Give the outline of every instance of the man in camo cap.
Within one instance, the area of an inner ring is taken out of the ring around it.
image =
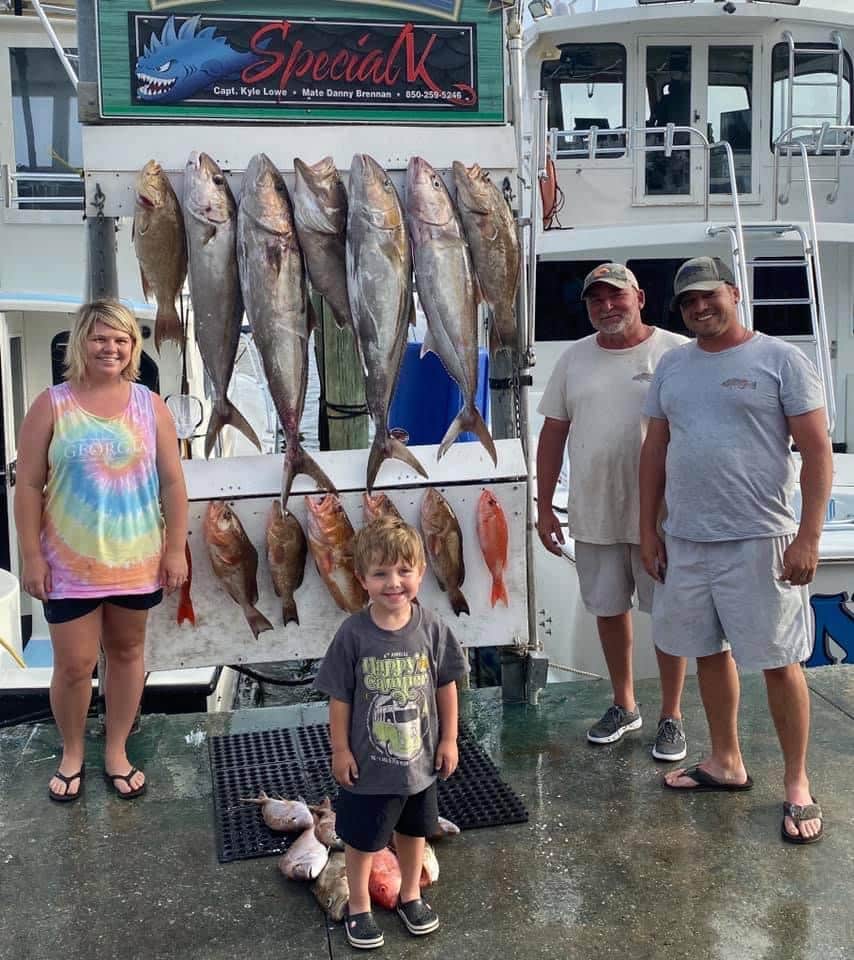
[[[654,584],[640,561],[639,508],[637,483],[639,454],[647,423],[640,410],[659,358],[686,338],[645,324],[640,314],[646,300],[633,272],[621,263],[604,263],[588,273],[581,292],[595,333],[572,344],[558,360],[537,410],[546,417],[539,438],[537,457],[538,535],[546,549],[560,557],[565,535],[551,506],[567,443],[571,475],[568,509],[568,531],[575,540],[575,558],[582,600],[588,611],[596,616],[598,632],[612,685],[613,702],[602,718],[587,731],[588,741],[597,744],[612,743],[643,724],[633,691],[631,598],[637,592],[639,609],[650,612]],[[663,701],[652,756],[663,761],[683,759],[687,749],[681,717],[681,699],[686,660],[657,651]]]

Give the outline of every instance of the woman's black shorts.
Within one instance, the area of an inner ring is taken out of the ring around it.
[[[437,787],[435,782],[422,792],[409,796],[359,794],[340,788],[335,805],[336,815],[336,832],[344,843],[361,852],[375,852],[387,846],[394,830],[406,836],[427,837],[434,835],[438,829]]]
[[[43,601],[44,612],[46,621],[50,624],[59,624],[69,622],[84,616],[96,609],[103,603],[109,603],[129,610],[147,610],[157,605],[161,602],[163,595],[162,588],[146,594],[108,596],[93,598],[62,598]]]

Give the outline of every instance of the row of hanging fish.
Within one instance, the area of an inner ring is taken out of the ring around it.
[[[319,574],[336,605],[345,612],[356,612],[367,604],[367,594],[354,573],[352,547],[354,529],[338,496],[334,494],[306,496],[307,526],[305,535],[297,518],[274,499],[266,521],[265,536],[268,563],[275,593],[281,598],[283,624],[300,623],[294,595],[303,582],[307,554],[310,550]],[[273,630],[273,624],[256,606],[258,599],[257,572],[259,555],[236,513],[222,500],[210,500],[204,516],[203,534],[214,573],[230,597],[240,606],[255,638],[264,630]],[[461,588],[465,579],[461,526],[451,506],[436,488],[427,488],[420,509],[420,525],[428,563],[457,616],[471,611]],[[476,524],[480,549],[492,577],[491,604],[510,605],[503,574],[508,560],[508,528],[506,516],[495,494],[485,488],[478,499]],[[387,494],[362,495],[366,523],[381,515],[401,516]],[[189,600],[189,586],[179,608],[178,622],[191,618],[181,614]]]
[[[308,474],[321,489],[335,491],[330,479],[300,445],[299,433],[308,377],[308,339],[314,322],[306,280],[326,299],[339,326],[352,324],[364,372],[367,404],[376,431],[368,462],[366,486],[370,492],[382,462],[395,457],[426,478],[424,466],[389,430],[388,418],[414,313],[413,278],[429,325],[421,353],[434,352],[463,392],[463,408],[445,433],[437,457],[441,457],[461,432],[473,431],[496,463],[495,446],[475,401],[478,368],[477,309],[480,298],[489,306],[491,351],[516,344],[515,303],[521,259],[514,219],[503,196],[480,167],[453,163],[456,205],[441,178],[424,158],[412,157],[407,168],[405,207],[385,170],[367,154],[352,157],[348,192],[329,157],[312,166],[296,158],[293,201],[278,170],[263,153],[253,157],[245,173],[238,206],[221,169],[208,155],[193,152],[186,166],[182,206],[158,163],[150,160],[138,177],[134,237],[145,294],[157,298],[156,346],[166,339],[181,341],[182,329],[174,304],[188,272],[199,351],[213,387],[213,407],[205,440],[207,457],[223,425],[231,424],[260,447],[253,429],[227,397],[245,309],[286,441],[282,487],[284,505],[296,474]]]

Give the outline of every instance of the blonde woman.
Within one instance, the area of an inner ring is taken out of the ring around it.
[[[22,587],[33,597],[43,601],[55,656],[49,701],[64,744],[61,761],[49,784],[49,798],[63,803],[79,799],[83,789],[85,724],[91,697],[91,680],[101,644],[106,656],[106,735],[103,776],[121,799],[132,799],[146,791],[145,775],[128,761],[126,743],[144,686],[144,642],[148,610],[186,580],[187,500],[173,420],[161,398],[136,382],[142,348],[141,334],[133,314],[116,300],[98,300],[80,307],[66,351],[66,382],[41,392],[26,415],[19,438],[15,514],[22,556]]]

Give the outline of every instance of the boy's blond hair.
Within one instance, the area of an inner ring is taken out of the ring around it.
[[[86,376],[86,343],[97,321],[126,334],[133,340],[130,361],[122,372],[122,378],[131,381],[137,381],[139,374],[142,349],[142,336],[134,314],[117,300],[107,298],[96,300],[83,304],[77,312],[74,325],[66,347],[65,358],[65,378],[75,383],[82,383]]]
[[[425,567],[426,561],[423,543],[420,534],[414,527],[395,517],[378,517],[355,533],[353,544],[353,554],[354,568],[357,575],[364,578],[373,564],[385,565],[402,562],[420,570]]]

